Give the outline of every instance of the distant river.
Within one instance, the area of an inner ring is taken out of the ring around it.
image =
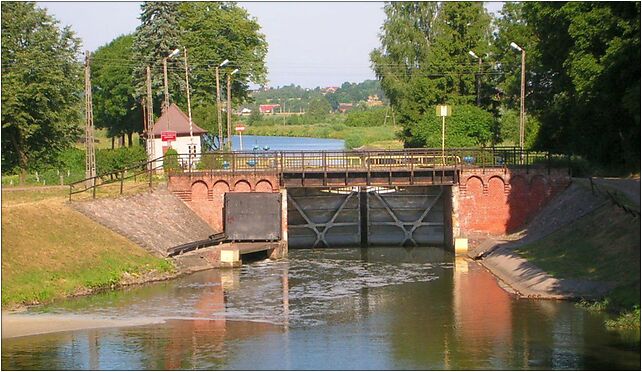
[[[243,150],[252,150],[254,146],[259,146],[262,150],[266,145],[271,150],[275,151],[284,150],[303,150],[312,151],[335,150],[345,150],[345,143],[343,140],[300,137],[268,136],[262,136],[244,135],[242,139],[243,143]],[[232,137],[233,150],[241,150],[240,139],[238,135]]]

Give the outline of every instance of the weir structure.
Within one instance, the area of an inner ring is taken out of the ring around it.
[[[235,193],[280,194],[280,206],[258,206],[245,214],[253,217],[253,225],[263,218],[275,218],[275,208],[280,208],[280,241],[292,248],[392,245],[405,246],[438,245],[453,249],[456,238],[466,237],[470,234],[505,234],[520,228],[552,197],[570,184],[570,169],[564,165],[565,157],[548,153],[523,151],[518,148],[495,148],[481,149],[417,149],[361,151],[277,151],[219,152],[202,154],[198,164],[190,163],[189,155],[176,155],[179,167],[168,171],[168,188],[216,231],[224,231],[230,215],[240,213],[226,209],[226,199]]]

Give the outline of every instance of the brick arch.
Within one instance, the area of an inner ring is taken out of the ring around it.
[[[488,186],[489,188],[492,181],[493,183],[493,180],[497,180],[501,182],[501,184],[505,186],[507,184],[503,177],[496,175],[494,175],[490,177],[488,181]]]
[[[478,176],[471,176],[467,178],[465,184],[463,185],[467,187],[465,188],[468,188],[477,186],[474,181],[476,180],[479,182],[480,188],[483,188],[484,184],[484,182],[482,178]],[[471,182],[471,181],[473,181],[472,185]]]
[[[259,181],[258,181],[255,186],[255,191],[260,192],[271,192],[273,191],[273,187],[272,183],[268,180],[263,179]]]
[[[191,186],[191,194],[192,200],[203,200],[207,199],[209,190],[207,185],[204,181],[198,180],[194,182],[193,182]]]
[[[250,183],[244,180],[239,180],[241,181],[237,181],[234,187],[234,191],[237,192],[248,192],[252,191],[252,189]]]
[[[214,184],[212,188],[213,192],[213,194],[223,194],[226,192],[230,191],[230,188],[228,183],[224,181],[219,181]]]

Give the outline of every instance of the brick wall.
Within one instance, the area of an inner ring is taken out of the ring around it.
[[[224,196],[226,192],[279,192],[278,177],[273,173],[252,173],[246,175],[228,176],[230,175],[214,176],[209,174],[199,175],[175,175],[170,177],[168,184],[168,189],[177,196],[215,231],[223,231],[223,216]]]
[[[514,232],[526,224],[552,197],[569,185],[570,179],[566,171],[556,170],[551,170],[550,175],[545,169],[539,170],[521,170],[499,169],[494,170],[484,169],[466,169],[460,175],[458,219],[462,235],[465,236],[472,232],[478,232],[499,235]]]

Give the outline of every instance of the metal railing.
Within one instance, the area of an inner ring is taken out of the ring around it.
[[[163,162],[164,156],[152,160],[135,164],[122,169],[109,172],[105,172],[92,177],[87,178],[69,184],[69,201],[72,201],[72,195],[79,194],[86,192],[91,192],[92,198],[96,198],[96,192],[98,188],[106,186],[119,184],[119,194],[122,195],[124,190],[125,180],[136,179],[144,175],[146,179],[150,190],[153,185],[153,176],[156,171],[161,170]]]
[[[286,173],[315,173],[350,172],[407,171],[414,172],[431,169],[442,170],[463,170],[467,168],[498,168],[519,167],[528,169],[532,167],[551,169],[552,163],[560,164],[560,160],[564,161],[569,157],[550,153],[522,150],[517,147],[492,147],[488,148],[450,148],[443,151],[439,149],[365,150],[327,151],[255,151],[233,152],[211,152],[199,154],[180,154],[166,155],[116,171],[102,174],[70,184],[69,199],[75,194],[91,191],[94,198],[98,187],[120,182],[120,194],[123,194],[124,181],[146,174],[151,190],[154,174],[161,170],[168,176],[203,173],[244,174],[262,172],[273,172],[280,178]]]

